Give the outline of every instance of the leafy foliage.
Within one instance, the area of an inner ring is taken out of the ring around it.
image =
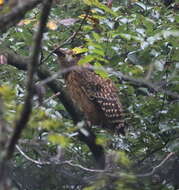
[[[164,189],[173,190],[179,188],[175,172],[171,166],[175,164],[178,157],[167,165],[163,165],[164,169],[153,175],[146,177],[138,174],[146,173],[160,163],[169,152],[179,152],[179,104],[178,99],[173,99],[163,92],[168,91],[179,94],[179,56],[178,51],[179,37],[178,22],[179,18],[178,11],[165,7],[161,1],[117,1],[112,3],[112,9],[105,5],[106,1],[90,0],[76,1],[64,1],[54,4],[44,37],[42,53],[42,60],[46,58],[54,47],[54,44],[59,44],[79,29],[76,39],[66,46],[79,53],[84,53],[84,57],[80,60],[78,64],[90,63],[94,66],[95,72],[103,77],[111,77],[115,82],[125,110],[125,120],[128,127],[127,137],[119,137],[98,128],[93,129],[97,136],[97,142],[104,145],[106,151],[109,155],[109,163],[112,172],[99,175],[74,167],[68,167],[69,173],[73,173],[64,185],[60,180],[61,189],[76,189],[82,189],[86,190],[101,189],[143,189]],[[34,97],[34,109],[28,127],[24,132],[21,140],[30,140],[35,143],[38,138],[43,145],[40,150],[41,143],[37,146],[27,145],[27,153],[37,160],[53,159],[58,153],[59,146],[63,152],[60,159],[69,160],[88,168],[93,168],[94,164],[93,159],[86,146],[74,138],[73,134],[80,126],[75,126],[61,103],[53,97],[49,99],[54,94],[47,90],[42,104],[39,104],[38,97]],[[23,102],[25,86],[26,73],[7,65],[0,65],[0,95],[3,99],[5,106],[4,111],[8,127],[12,132],[12,126],[20,112]],[[33,32],[37,30],[37,24],[39,20],[39,7],[26,14],[26,17],[19,24],[3,34],[0,40],[0,48],[8,47],[21,55],[28,56],[33,42]],[[135,85],[130,81],[122,80],[115,72],[119,71],[133,78],[148,82],[158,88],[155,92],[145,85]],[[29,163],[25,163],[21,154],[17,152],[14,158],[14,167],[30,168]],[[56,58],[55,54],[43,63],[53,72],[57,71]],[[50,174],[49,188],[53,182],[56,186],[52,189],[58,189],[55,174]],[[75,178],[73,185],[69,181],[75,176],[84,180],[83,185]],[[76,21],[64,21],[60,23],[61,19],[76,19]],[[88,13],[85,22],[81,27],[81,22],[85,17]],[[63,173],[63,165],[57,169]],[[62,76],[58,78],[59,82],[63,82]],[[89,8],[89,13],[83,11]],[[111,157],[111,148],[114,152]]]

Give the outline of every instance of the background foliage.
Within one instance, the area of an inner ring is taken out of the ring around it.
[[[90,62],[92,65],[105,68],[105,70],[95,70],[104,77],[111,77],[116,84],[125,112],[125,121],[127,126],[127,135],[123,137],[114,135],[98,128],[94,128],[98,143],[104,145],[107,156],[107,162],[110,172],[101,173],[86,170],[75,165],[79,164],[87,168],[94,168],[95,163],[87,146],[75,139],[72,135],[79,126],[74,125],[68,113],[50,90],[42,86],[43,101],[37,96],[33,100],[34,107],[28,127],[24,131],[19,143],[24,152],[33,159],[51,163],[40,166],[28,160],[18,151],[14,155],[10,168],[10,175],[14,186],[18,189],[82,189],[86,190],[101,189],[178,189],[179,167],[178,151],[179,147],[179,100],[164,92],[169,91],[173,94],[179,94],[179,55],[178,51],[179,37],[178,23],[179,19],[178,10],[164,5],[162,1],[137,1],[114,1],[111,8],[105,5],[107,1],[87,0],[67,0],[54,3],[43,41],[42,55],[43,64],[47,66],[50,71],[56,72],[58,68],[55,55],[51,55],[49,59],[45,59],[53,49],[55,45],[61,43],[79,29],[76,39],[65,46],[71,49],[80,47],[84,48],[85,53],[81,63]],[[10,133],[13,129],[13,123],[17,119],[23,104],[26,73],[14,67],[5,64],[0,66],[0,94],[3,99],[5,118]],[[0,39],[0,48],[7,47],[13,50],[20,55],[28,56],[33,40],[33,33],[37,28],[37,24],[39,20],[39,6],[26,14],[26,18],[2,35]],[[159,168],[155,168],[170,152],[175,152],[174,156]],[[133,79],[138,79],[138,83],[134,83],[133,80],[126,81],[121,78],[119,71]],[[57,160],[63,161],[68,160],[72,161],[73,165],[68,164],[59,164]],[[81,24],[86,14],[88,14],[85,23]],[[63,83],[63,79],[59,75],[58,80]],[[152,89],[150,85],[154,85],[156,90]]]

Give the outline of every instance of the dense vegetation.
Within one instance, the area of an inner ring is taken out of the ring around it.
[[[31,0],[24,2],[20,2],[11,1],[7,4],[2,1],[0,16],[0,189],[39,190],[74,189],[95,190],[142,189],[146,190],[151,189],[174,190],[179,189],[179,96],[179,17],[178,2],[157,0],[146,1],[140,0],[106,1],[90,0],[67,0],[50,2],[50,0]],[[83,136],[79,136],[79,132],[84,123],[81,115],[71,101],[65,90],[64,80],[56,62],[56,57],[52,52],[58,46],[72,49],[78,53],[85,53],[80,64],[89,62],[97,73],[103,77],[110,77],[115,83],[119,90],[119,95],[125,111],[126,136],[119,136],[95,126],[89,132],[92,136],[95,151],[91,150],[87,139]],[[99,170],[99,157],[104,151],[106,163],[105,169]],[[48,16],[48,11],[52,2],[52,7]],[[41,44],[41,36],[43,32],[43,39]],[[46,25],[46,16],[49,20]]]

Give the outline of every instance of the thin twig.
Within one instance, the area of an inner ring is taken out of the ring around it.
[[[75,167],[77,167],[85,171],[92,172],[103,173],[110,172],[110,170],[103,170],[93,169],[87,168],[79,164],[76,164],[71,161],[73,160],[59,161],[54,162],[50,161],[51,162],[47,161],[38,161],[31,158],[23,152],[19,146],[17,144],[16,146],[17,150],[28,160],[36,164],[41,165],[48,165],[52,164],[61,165],[65,164]],[[172,152],[170,153],[156,166],[152,168],[152,171],[144,174],[138,174],[135,176],[140,177],[147,177],[153,175],[156,171],[158,169],[162,167],[166,162],[167,161],[174,155],[175,155],[175,152]],[[118,176],[118,174],[114,175],[117,176]],[[122,173],[124,174],[123,171]]]
[[[141,163],[143,162],[148,158],[150,157],[157,152],[167,146],[167,144],[171,141],[168,139],[163,145],[149,152],[148,154],[143,157],[145,158],[142,158],[142,159],[138,161],[137,165],[143,164]]]
[[[166,161],[170,159],[174,154],[175,156],[175,152],[172,152],[170,153],[160,162],[161,163],[156,166],[152,168],[152,171],[144,174],[138,174],[137,177],[147,177],[153,175],[156,171],[158,169],[164,165]]]
[[[49,165],[53,164],[60,165],[66,164],[74,167],[77,167],[86,171],[91,172],[101,172],[99,173],[106,171],[104,170],[100,170],[87,168],[79,164],[76,164],[71,161],[73,160],[57,161],[39,161],[34,159],[30,157],[25,153],[23,151],[17,144],[16,146],[17,150],[19,151],[21,155],[29,161],[35,164],[42,165]]]
[[[38,161],[29,157],[28,155],[24,153],[18,145],[16,145],[16,148],[20,153],[23,157],[32,162],[39,165],[47,165],[51,164],[51,163],[47,161],[43,162],[45,161],[41,162],[43,161]]]
[[[43,63],[47,61],[53,54],[54,52],[65,45],[66,45],[71,42],[73,42],[76,37],[80,31],[88,16],[90,11],[90,10],[89,8],[86,12],[85,16],[81,22],[81,23],[78,29],[67,39],[63,42],[57,47],[48,54],[46,58],[43,59],[41,63]]]
[[[76,37],[81,30],[82,27],[89,15],[90,11],[90,6],[86,11],[86,13],[79,27],[75,33],[74,34],[73,39],[72,37],[71,42],[73,42]]]
[[[49,100],[53,99],[60,95],[61,93],[62,92],[58,92],[54,94],[45,100],[44,103],[49,102]]]
[[[106,170],[94,169],[87,168],[79,164],[75,164],[71,162],[73,161],[66,161],[66,164],[71,165],[69,166],[77,167],[83,170],[90,172],[95,172],[102,173],[106,172]]]

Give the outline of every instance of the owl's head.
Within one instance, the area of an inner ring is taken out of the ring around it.
[[[79,60],[81,56],[79,55],[75,55],[75,53],[71,50],[63,48],[59,48],[54,51],[54,52],[58,57],[58,62],[60,65],[61,69],[72,67],[72,66],[76,65]]]

